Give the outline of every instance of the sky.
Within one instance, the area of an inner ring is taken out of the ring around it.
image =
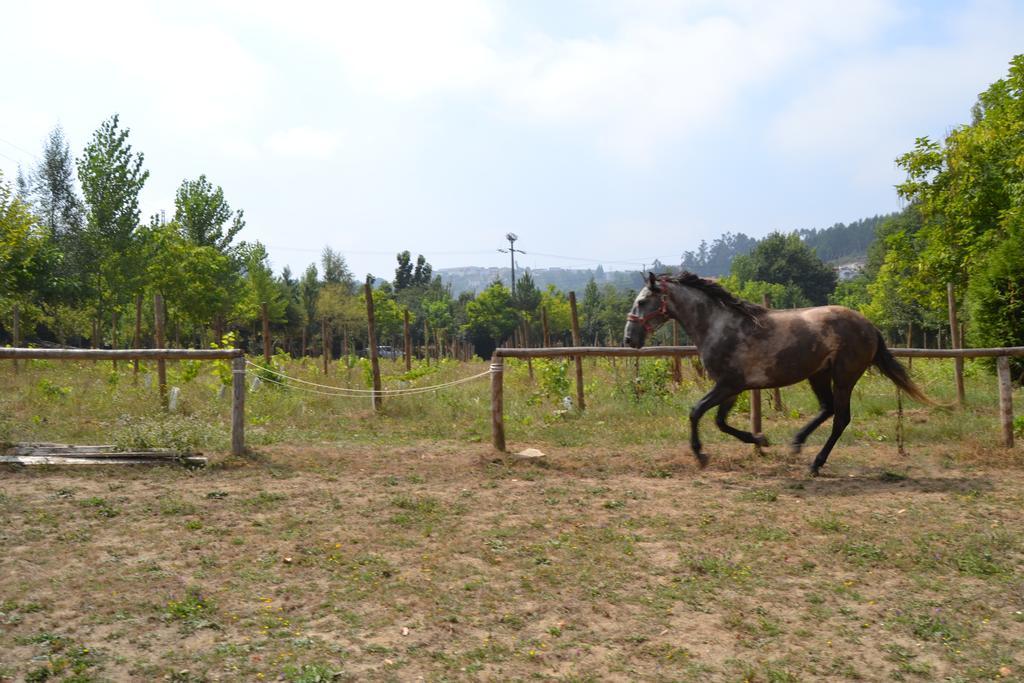
[[[182,181],[205,174],[248,221],[239,238],[266,244],[274,267],[300,273],[328,246],[342,253],[355,274],[392,278],[399,250],[425,255],[434,268],[508,265],[506,233],[518,234],[517,268],[640,268],[653,262],[678,263],[682,253],[729,231],[760,237],[774,230],[824,227],[901,209],[894,187],[904,177],[893,161],[923,135],[938,139],[968,120],[978,93],[1006,73],[1011,56],[1024,51],[1024,1],[912,2],[789,0],[602,0],[278,2],[219,0],[164,2],[0,2],[0,171],[12,183],[19,165],[33,167],[50,130],[61,124],[76,158],[101,122],[116,112],[151,174],[141,196],[143,220],[162,210],[173,216],[175,191]]]

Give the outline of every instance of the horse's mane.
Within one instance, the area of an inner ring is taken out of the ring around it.
[[[677,274],[660,276],[660,279],[697,289],[725,307],[729,308],[752,320],[756,320],[769,309],[760,305],[740,299],[728,291],[718,283],[687,271],[683,271]]]

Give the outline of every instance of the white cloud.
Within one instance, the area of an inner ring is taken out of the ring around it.
[[[850,7],[812,2],[764,3],[737,2],[711,5],[685,5],[689,12],[669,11],[659,2],[651,13],[627,12],[619,29],[609,37],[570,40],[536,39],[529,55],[514,60],[497,89],[507,101],[534,117],[575,127],[582,125],[603,143],[624,156],[644,160],[661,145],[698,135],[732,113],[734,105],[751,89],[778,77],[797,60],[812,58],[817,51],[842,43],[864,40],[892,20],[895,15],[879,3],[853,3]]]
[[[896,48],[868,55],[856,54],[844,61],[788,104],[769,126],[769,139],[776,149],[791,155],[822,158],[841,156],[848,164],[860,166],[863,180],[885,168],[894,169],[894,157],[911,148],[915,137],[922,135],[940,136],[957,125],[967,122],[976,95],[1005,72],[1011,55],[1019,51],[1019,35],[1024,26],[1024,16],[1007,6],[974,6],[950,18],[954,38],[937,45],[920,45]],[[947,116],[943,129],[923,129],[922,112],[930,112],[929,120],[935,121],[937,114]]]
[[[332,157],[340,144],[340,137],[331,131],[321,130],[309,127],[295,127],[272,134],[267,140],[266,147],[277,155],[294,158],[317,159],[327,159]]]
[[[213,128],[225,124],[236,124],[261,106],[267,96],[267,69],[237,41],[231,31],[203,12],[164,13],[159,5],[136,2],[111,2],[100,5],[72,2],[54,6],[49,3],[29,3],[19,9],[9,25],[22,29],[1,37],[13,54],[38,62],[34,71],[56,83],[90,83],[96,95],[114,103],[125,101],[142,104],[175,130]]]
[[[279,2],[246,2],[231,5],[278,31],[283,31],[337,62],[342,75],[360,91],[399,100],[408,100],[431,94],[476,86],[482,82],[493,66],[494,51],[485,43],[497,24],[497,15],[491,4],[482,0],[381,0],[372,2],[294,2],[284,12]]]

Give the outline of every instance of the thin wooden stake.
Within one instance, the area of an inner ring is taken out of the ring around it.
[[[578,355],[574,357],[576,373],[577,407],[580,411],[585,410],[584,383],[582,356]],[[576,346],[581,346],[581,342],[577,312],[576,296],[574,291],[569,291],[569,300],[571,312],[572,332],[573,344]]]
[[[543,341],[545,349],[551,347],[548,318],[546,306],[541,309],[542,317]]]
[[[240,456],[245,454],[244,422],[245,388],[245,356],[238,356],[232,360],[232,412],[231,451],[233,455]]]
[[[372,289],[369,278],[364,287],[367,310],[369,356],[370,357],[373,380],[373,390],[372,397],[374,410],[378,411],[382,409],[381,383],[374,315],[374,308],[372,294]]]
[[[673,380],[677,386],[681,384],[682,380],[682,359],[680,354],[675,354],[673,357]],[[678,321],[674,320],[672,322],[672,346],[679,346],[679,325]]]
[[[503,420],[503,381],[504,359],[496,355],[491,358],[490,370],[491,376],[491,412],[492,434],[492,444],[495,450],[504,453],[506,449],[505,434]]]
[[[430,366],[430,333],[428,320],[424,317],[424,358],[427,366]]]
[[[948,313],[949,317],[951,348],[958,349],[962,347],[962,340],[960,332],[960,327],[957,320],[956,302],[953,283],[947,283],[947,295]],[[964,363],[962,358],[954,358],[955,366],[955,377],[957,393],[957,401],[959,406],[963,407],[965,404],[965,393],[963,373]]]
[[[155,345],[157,349],[161,349],[165,348],[164,332],[165,314],[164,300],[162,294],[156,294],[154,298],[154,313]],[[162,359],[157,359],[157,381],[161,404],[165,409],[167,406],[167,393],[166,362]]]
[[[410,321],[410,315],[408,309],[404,309],[404,353],[406,370],[407,372],[411,371],[411,344]]]
[[[772,402],[776,411],[781,413],[784,412],[780,388],[777,387],[772,389]],[[762,303],[765,308],[770,308],[771,306],[770,299],[767,293],[762,294]]]
[[[1003,439],[1003,445],[1008,448],[1012,448],[1014,444],[1013,421],[1012,390],[1009,360],[1008,356],[999,356],[997,360],[997,371],[999,386],[999,395],[1000,417]]]
[[[137,349],[141,347],[142,303],[142,294],[137,294],[135,298],[135,323],[133,341],[133,348]],[[137,358],[133,360],[133,384],[137,382],[137,378],[139,370],[139,361]],[[218,344],[222,341],[219,337],[217,340]]]
[[[761,434],[762,430],[762,414],[761,391],[758,389],[752,389],[750,392],[750,418],[751,432],[756,435]],[[755,445],[754,448],[757,453],[761,452],[760,446]]]
[[[326,317],[322,317],[321,322],[322,350],[323,373],[327,376],[328,372],[330,359],[330,345],[328,335],[328,330]]]
[[[111,331],[112,333],[111,340],[112,338],[111,349],[117,349],[118,343],[117,331],[118,315],[115,309],[111,311]],[[118,363],[116,359],[112,361],[112,368],[117,371]]]
[[[15,348],[19,348],[21,342],[20,337],[20,314],[19,307],[16,303],[13,307],[13,345]],[[15,358],[13,361],[13,367],[16,375],[19,371],[19,361]]]
[[[269,366],[271,359],[271,349],[270,324],[268,306],[267,302],[261,303],[263,338],[263,354],[265,363]]]

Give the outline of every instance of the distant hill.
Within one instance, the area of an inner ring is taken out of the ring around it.
[[[517,278],[521,277],[522,272],[529,271],[538,289],[546,289],[550,283],[563,292],[576,291],[580,296],[591,278],[599,285],[612,284],[621,289],[640,289],[644,276],[638,271],[605,271],[601,265],[594,269],[538,268],[517,269],[516,274]],[[450,285],[454,297],[465,291],[480,292],[496,280],[501,280],[507,287],[510,279],[510,268],[486,267],[462,267],[456,268],[439,269],[435,271],[446,285]],[[668,269],[662,265],[659,270]]]
[[[815,250],[819,257],[837,267],[843,280],[856,273],[856,265],[865,261],[868,247],[874,238],[877,226],[895,213],[857,220],[849,224],[837,223],[825,229],[801,229],[793,231],[807,244]],[[749,253],[760,241],[741,233],[727,232],[710,244],[702,240],[697,250],[683,252],[679,266],[668,266],[655,262],[650,268],[656,272],[679,269],[689,270],[703,276],[718,277],[728,275],[734,257]],[[610,283],[621,289],[639,289],[644,275],[639,271],[606,271],[599,265],[596,269],[534,268],[528,269],[538,288],[545,289],[550,283],[563,292],[574,291],[581,294],[591,277],[600,285]],[[450,285],[454,296],[465,291],[480,292],[497,279],[509,284],[510,268],[463,267],[436,270],[444,283]]]
[[[859,220],[849,224],[837,223],[826,229],[800,229],[793,231],[825,261],[837,265],[865,261],[869,244],[874,240],[877,225],[895,214],[885,214]],[[737,256],[749,253],[760,241],[741,233],[734,234],[727,232],[710,244],[703,240],[696,251],[683,251],[681,259],[681,268],[706,276],[723,276],[729,274],[732,260]]]

